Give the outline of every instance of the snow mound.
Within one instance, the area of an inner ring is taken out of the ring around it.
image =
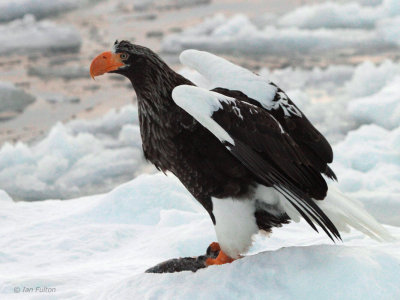
[[[382,64],[376,65],[369,61],[366,61],[356,67],[354,70],[351,80],[345,83],[346,91],[351,97],[359,97],[364,96],[371,95],[377,92],[383,88],[387,84],[397,76],[400,75],[400,64],[393,62],[389,60],[385,60]]]
[[[0,26],[0,55],[21,54],[28,54],[32,52],[40,52],[61,51],[76,52],[80,49],[81,43],[81,38],[77,30],[72,27],[64,25],[56,25],[55,23],[48,21],[36,21],[32,15],[27,15],[22,19],[16,20],[4,25]]]
[[[113,110],[100,119],[89,121],[76,120],[64,125],[60,123],[53,127],[47,137],[36,144],[31,146],[21,143],[15,145],[5,144],[0,149],[0,189],[5,189],[14,199],[35,200],[41,200],[51,198],[59,198],[64,199],[84,195],[108,191],[116,185],[126,181],[144,172],[152,172],[153,168],[146,163],[143,158],[139,128],[137,124],[137,110],[132,106],[127,106],[119,111]]]
[[[68,126],[74,134],[82,133],[84,132],[96,135],[108,135],[117,136],[121,132],[121,128],[129,124],[134,125],[138,125],[138,115],[137,108],[132,105],[128,105],[118,110],[112,109],[110,111],[100,118],[92,120],[86,120],[82,119],[74,120],[68,123]],[[141,141],[135,141],[136,136],[132,137],[132,142],[140,145]]]
[[[30,14],[34,15],[38,19],[46,17],[51,16],[74,9],[78,7],[78,1],[74,0],[54,0],[50,1],[42,0],[2,0],[0,3],[0,11],[2,12],[0,15],[0,22],[7,22],[15,19],[22,18],[25,14]]]
[[[351,101],[348,106],[348,109],[352,117],[362,124],[371,123],[377,124],[388,129],[393,129],[400,126],[400,96],[399,92],[400,80],[400,76],[398,76],[382,89],[376,93],[369,96]]]
[[[270,297],[284,299],[300,298],[308,300],[311,293],[317,298],[343,299],[350,294],[360,299],[379,298],[385,299],[394,298],[400,291],[399,257],[400,242],[379,244],[357,233],[344,234],[345,244],[332,245],[327,237],[317,234],[304,222],[290,224],[274,231],[270,239],[259,235],[248,256],[229,265],[210,267],[194,273],[186,272],[171,274],[143,274],[146,269],[169,258],[202,254],[215,236],[211,220],[206,212],[190,195],[174,176],[159,174],[141,176],[105,194],[64,201],[52,200],[37,202],[18,202],[0,201],[0,216],[2,223],[0,230],[0,292],[3,298],[13,297],[15,287],[29,287],[44,286],[57,289],[51,296],[58,298],[101,299],[131,299],[133,290],[135,299],[159,298],[190,299],[218,298],[234,299]],[[400,230],[396,227],[386,227],[395,236],[400,237]],[[25,296],[33,298],[37,296],[33,293]]]
[[[385,41],[396,43],[398,45],[400,45],[400,16],[397,17],[388,19],[383,19],[378,22],[377,27],[377,32],[382,36]]]
[[[276,251],[270,251],[242,259],[226,266],[203,269],[194,274],[185,272],[181,273],[158,276],[143,274],[134,276],[112,286],[105,294],[95,293],[100,299],[117,298],[123,299],[129,297],[131,288],[135,290],[135,295],[146,298],[202,299],[206,298],[219,299],[267,298],[280,299],[345,299],[350,295],[355,299],[372,298],[394,299],[399,292],[400,279],[396,278],[399,274],[399,259],[386,251],[381,247],[373,250],[356,247],[308,246],[310,247],[299,247],[283,248]],[[317,277],[319,282],[314,283]]]
[[[35,101],[35,97],[27,93],[21,89],[16,87],[13,83],[5,82],[0,81],[0,121],[8,118],[13,116],[17,113],[22,112],[27,106]]]
[[[389,19],[400,14],[400,3],[396,0],[383,0],[383,2],[373,7],[360,5],[359,3],[355,2],[344,3],[328,2],[318,4],[302,6],[288,13],[281,18],[278,23],[280,26],[289,27],[293,27],[309,29],[326,28],[363,28],[370,29],[375,27],[380,20],[385,19]]]
[[[371,125],[365,125],[356,130],[349,133],[344,141],[334,147],[334,152],[335,156],[333,168],[337,173],[339,180],[339,186],[341,190],[351,194],[349,195],[362,201],[368,210],[373,212],[377,219],[384,223],[399,226],[400,220],[398,212],[400,211],[400,158],[399,154],[400,144],[400,126],[391,132],[374,124]]]
[[[156,175],[142,175],[135,179],[116,188],[110,192],[97,203],[96,207],[89,211],[85,211],[85,217],[90,218],[99,222],[139,224],[146,225],[155,225],[160,222],[164,225],[168,225],[172,221],[175,225],[181,221],[175,220],[170,220],[166,221],[163,210],[179,210],[185,212],[197,212],[200,208],[195,201],[188,200],[188,193],[175,177],[169,178],[162,174]],[[170,189],[172,185],[176,188],[174,190]]]
[[[0,191],[0,201],[9,202],[13,201],[12,199],[5,191],[1,190]]]

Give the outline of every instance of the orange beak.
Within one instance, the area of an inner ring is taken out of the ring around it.
[[[102,53],[95,58],[93,60],[90,67],[90,74],[93,80],[95,76],[99,76],[105,73],[116,70],[120,67],[126,65],[121,61],[120,54],[118,53],[112,53],[111,51],[107,51]]]

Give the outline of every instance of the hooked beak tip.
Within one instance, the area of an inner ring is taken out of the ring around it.
[[[94,78],[95,80],[95,76],[99,76],[105,73],[116,70],[122,66],[124,66],[124,63],[122,62],[119,54],[111,53],[113,52],[107,51],[109,52],[104,52],[100,54],[96,57],[93,60],[90,67],[90,74],[93,80]]]

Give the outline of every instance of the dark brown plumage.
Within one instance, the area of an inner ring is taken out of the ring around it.
[[[153,52],[147,48],[122,41],[115,44],[115,55],[127,54],[128,58],[122,61],[124,65],[110,71],[123,75],[129,79],[137,95],[141,135],[145,157],[163,172],[169,171],[176,175],[187,189],[204,207],[209,213],[214,224],[218,223],[213,210],[213,198],[246,201],[255,197],[257,187],[261,185],[275,190],[285,197],[299,212],[315,230],[314,222],[320,225],[330,238],[340,238],[339,232],[322,210],[316,205],[313,199],[324,199],[327,193],[327,184],[321,174],[325,174],[332,178],[337,178],[328,165],[333,159],[332,150],[328,142],[313,126],[282,90],[278,88],[273,101],[280,104],[275,109],[267,110],[259,102],[240,91],[219,87],[212,90],[217,93],[234,98],[234,102],[221,101],[221,107],[212,112],[211,118],[233,139],[233,143],[221,140],[191,115],[175,103],[171,93],[175,87],[183,85],[194,86],[192,82],[175,72]],[[285,211],[277,212],[264,202],[255,199],[254,217],[258,228],[269,231],[274,227],[278,227],[291,220]]]

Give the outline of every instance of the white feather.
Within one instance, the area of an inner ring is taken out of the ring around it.
[[[254,201],[241,199],[227,198],[222,199],[212,198],[213,207],[213,211],[216,221],[215,229],[218,241],[222,250],[228,255],[233,258],[238,258],[240,255],[245,253],[251,245],[253,241],[252,236],[258,233],[259,229],[256,223],[255,214],[255,208]]]
[[[376,219],[365,210],[361,202],[350,198],[340,192],[337,188],[330,186],[327,197],[322,201],[315,201],[317,205],[321,208],[339,230],[345,232],[349,231],[349,226],[352,227],[374,239],[380,241],[392,241],[394,239],[382,225],[376,221]]]
[[[333,223],[340,232],[349,232],[351,227],[378,241],[392,241],[394,239],[384,227],[376,221],[374,217],[367,212],[359,201],[349,198],[333,186],[330,185],[327,196],[324,200],[314,200],[315,202]],[[286,212],[293,221],[298,222],[302,218],[300,214],[285,197],[272,188],[270,188],[259,185],[256,190],[255,195],[256,199],[273,206],[273,211],[268,211],[273,214]],[[304,212],[311,218],[314,218],[307,213]]]
[[[222,142],[226,141],[233,145],[234,145],[234,141],[226,131],[217,123],[211,118],[212,113],[222,108],[221,102],[235,102],[234,98],[227,97],[218,93],[212,92],[202,88],[186,85],[182,85],[175,88],[172,93],[172,97],[175,103],[193,117],[213,134]]]
[[[222,58],[207,52],[190,49],[183,51],[180,55],[180,59],[181,63],[196,70],[208,80],[213,88],[217,87],[221,87],[233,90],[239,90],[251,98],[259,102],[265,108],[270,109],[273,105],[273,100],[277,91],[277,88],[265,81],[265,79],[240,66],[234,64]]]

